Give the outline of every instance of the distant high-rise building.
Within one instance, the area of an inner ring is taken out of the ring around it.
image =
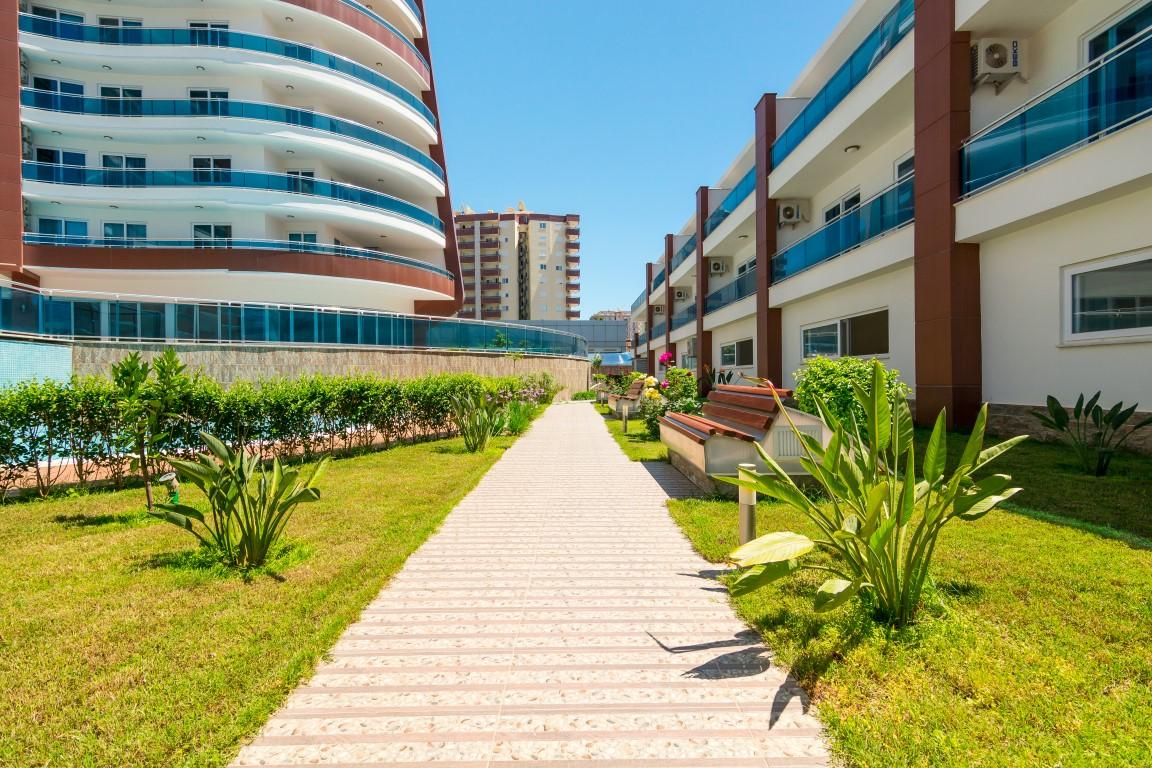
[[[594,313],[589,320],[598,321],[627,321],[631,319],[631,314],[629,310],[604,310]]]
[[[521,202],[517,210],[510,209],[504,213],[476,213],[467,209],[454,215],[464,286],[464,305],[459,313],[460,317],[488,320],[572,320],[580,318],[580,217],[574,214],[556,215],[529,212]]]

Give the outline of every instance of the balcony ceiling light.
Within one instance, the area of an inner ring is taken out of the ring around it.
[[[288,84],[286,84],[285,87],[288,90],[294,90],[294,85]]]
[[[110,65],[104,64],[106,65],[102,65],[102,68],[107,71],[111,71],[112,67]]]
[[[53,58],[49,61],[53,64],[59,65],[62,63],[61,60]]]
[[[103,137],[105,140],[112,141],[114,140],[112,136],[106,135]]]
[[[202,65],[196,65],[196,70],[199,71],[206,71],[206,68]]]
[[[738,239],[745,240],[749,239],[749,235],[747,234],[742,234],[738,236]]]
[[[290,16],[285,16],[284,18],[286,22],[293,23],[294,23],[294,18]]]
[[[861,148],[861,146],[857,144],[853,144],[845,147],[843,151],[847,154],[852,154],[858,152]]]
[[[202,205],[196,204],[195,207],[196,209],[200,209],[200,210],[204,209],[204,206]]]
[[[206,138],[202,136],[198,136],[195,138],[199,141],[206,141]]]
[[[287,151],[286,149],[286,154],[292,155],[295,154],[295,150],[288,149]]]

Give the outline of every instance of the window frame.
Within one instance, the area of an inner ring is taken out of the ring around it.
[[[1118,266],[1152,260],[1152,248],[1135,251],[1071,265],[1066,265],[1061,268],[1061,341],[1066,344],[1097,343],[1105,343],[1117,341],[1152,341],[1152,326],[1126,329],[1075,333],[1073,323],[1075,312],[1073,287],[1077,276]]]
[[[756,350],[753,338],[749,337],[731,341],[719,345],[720,363],[720,367],[733,368],[751,368],[755,367]],[[746,363],[741,364],[738,352],[741,344],[748,343],[751,345],[751,359]],[[725,351],[730,348],[732,351],[732,363],[725,362]]]
[[[800,336],[801,355],[803,360],[809,360],[820,356],[830,359],[839,359],[843,357],[859,357],[863,359],[870,359],[885,360],[890,359],[892,353],[891,306],[882,306],[841,316],[804,324],[800,328]],[[884,353],[859,356],[845,353],[844,348],[845,337],[843,329],[844,323],[855,318],[887,312],[888,318],[888,351]],[[804,350],[804,332],[825,327],[832,325],[836,326],[837,341],[837,353],[833,355],[805,355]]]

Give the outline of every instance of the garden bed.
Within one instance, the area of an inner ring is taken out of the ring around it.
[[[247,580],[196,557],[191,536],[144,515],[141,489],[9,504],[0,513],[0,682],[0,765],[224,766],[245,739],[256,731],[405,561],[510,445],[512,438],[497,438],[483,454],[468,454],[459,440],[431,442],[334,462],[324,479],[322,500],[300,508],[287,529],[291,546],[267,571]],[[186,484],[185,500],[199,506],[203,500]]]
[[[667,449],[660,439],[651,437],[648,433],[643,419],[635,417],[629,419],[627,433],[624,432],[623,422],[611,414],[607,406],[597,405],[597,410],[604,418],[607,429],[631,461],[668,461]]]

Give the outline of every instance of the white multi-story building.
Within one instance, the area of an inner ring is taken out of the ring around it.
[[[521,203],[516,210],[510,208],[504,213],[477,213],[467,210],[454,215],[464,287],[464,304],[459,317],[489,320],[578,320],[580,315],[580,218],[577,214],[556,215],[531,212]]]
[[[204,0],[158,3],[141,0],[22,0],[0,37],[8,88],[1,89],[0,277],[52,296],[120,294],[155,298],[122,315],[106,303],[81,311],[53,326],[58,335],[237,340],[316,341],[365,337],[340,326],[332,337],[324,326],[260,313],[240,332],[219,315],[164,303],[163,296],[190,302],[302,305],[412,314],[455,315],[463,298],[446,181],[434,82],[429,59],[422,0],[378,0],[370,5],[352,0]],[[0,329],[20,331],[20,321],[9,319]]]
[[[858,0],[786,94],[765,94],[757,104],[754,137],[714,186],[698,189],[694,216],[665,241],[661,258],[647,266],[647,284],[632,309],[640,328],[637,351],[650,371],[665,351],[702,375],[723,369],[792,384],[794,372],[812,355],[877,357],[898,370],[914,390],[920,422],[930,421],[945,406],[954,424],[970,423],[983,400],[1001,420],[1029,410],[1053,393],[1067,403],[1083,391],[1152,408],[1152,149],[1152,29],[1151,0]]]

